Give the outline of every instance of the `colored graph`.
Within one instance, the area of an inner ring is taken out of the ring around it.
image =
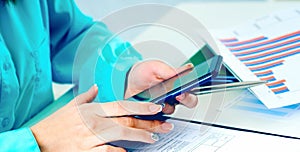
[[[259,87],[251,88],[252,92],[269,108],[276,108],[290,105],[300,103],[300,84],[299,77],[300,73],[299,69],[300,61],[300,8],[276,12],[245,23],[233,28],[216,33],[216,36],[220,43],[220,51],[226,65],[243,81],[260,80],[267,81],[266,85]]]
[[[243,63],[261,80],[268,81],[267,85],[275,94],[279,94],[290,91],[286,85],[285,86],[286,79],[277,79],[273,74],[272,68],[283,65],[286,57],[292,56],[300,53],[300,31],[295,32],[291,33],[278,37],[270,39],[268,37],[262,36],[246,40],[240,41],[237,38],[221,39],[221,41],[239,60]]]

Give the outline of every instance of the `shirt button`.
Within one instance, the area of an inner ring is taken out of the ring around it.
[[[3,67],[5,71],[9,70],[11,66],[10,65],[9,63],[4,63]]]
[[[7,127],[7,126],[9,123],[9,119],[8,118],[4,118],[2,121],[2,126],[3,128]]]

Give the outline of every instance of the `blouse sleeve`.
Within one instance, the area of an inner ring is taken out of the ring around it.
[[[15,130],[0,133],[0,143],[1,151],[22,151],[39,152],[40,150],[38,145],[30,129],[28,128],[23,128]]]
[[[101,102],[105,102],[118,100],[122,100],[124,95],[126,78],[126,74],[133,64],[142,59],[141,56],[129,43],[123,41],[112,33],[102,22],[95,22],[90,18],[81,13],[73,1],[66,0],[60,1],[51,0],[48,1],[49,9],[51,49],[52,73],[54,81],[64,83],[71,83],[79,84],[78,92],[81,93],[85,91],[95,83],[99,86],[99,92],[97,100]]]

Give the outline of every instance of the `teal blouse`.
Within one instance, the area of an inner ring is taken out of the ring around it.
[[[112,34],[103,23],[91,21],[92,19],[83,15],[71,0],[41,0],[37,1],[19,0],[14,4],[5,4],[0,0],[0,147],[1,151],[39,151],[39,148],[32,133],[29,128],[21,128],[19,127],[27,121],[53,101],[52,81],[63,83],[74,83],[79,85],[79,93],[87,90],[92,84],[97,83],[99,87],[99,94],[96,101],[105,102],[123,99],[126,74],[130,67],[136,62],[141,59],[140,55],[126,43],[116,38]]]

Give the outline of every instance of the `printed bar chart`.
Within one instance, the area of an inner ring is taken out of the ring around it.
[[[278,37],[271,39],[265,36],[261,36],[254,38],[246,40],[240,41],[236,38],[230,38],[224,41],[224,39],[220,40],[229,50],[257,76],[261,80],[270,82],[266,84],[275,94],[285,93],[289,91],[288,87],[284,85],[285,79],[277,80],[273,73],[271,69],[277,66],[283,65],[284,61],[283,59],[300,53],[300,30],[295,32],[294,32]],[[233,41],[227,41],[231,39]]]
[[[269,82],[265,86],[258,89],[251,89],[268,107],[273,108],[285,106],[298,103],[300,102],[300,95],[295,95],[300,93],[300,84],[296,76],[300,74],[300,70],[298,73],[296,70],[300,64],[300,8],[298,9],[293,9],[279,12],[260,18],[236,28],[225,32],[227,34],[219,35],[216,37],[226,49],[221,49],[221,54],[226,58],[227,64],[237,70],[232,70],[243,80],[251,80],[251,78],[255,77],[260,80]],[[245,72],[239,72],[241,68]],[[254,76],[248,76],[251,74]]]

